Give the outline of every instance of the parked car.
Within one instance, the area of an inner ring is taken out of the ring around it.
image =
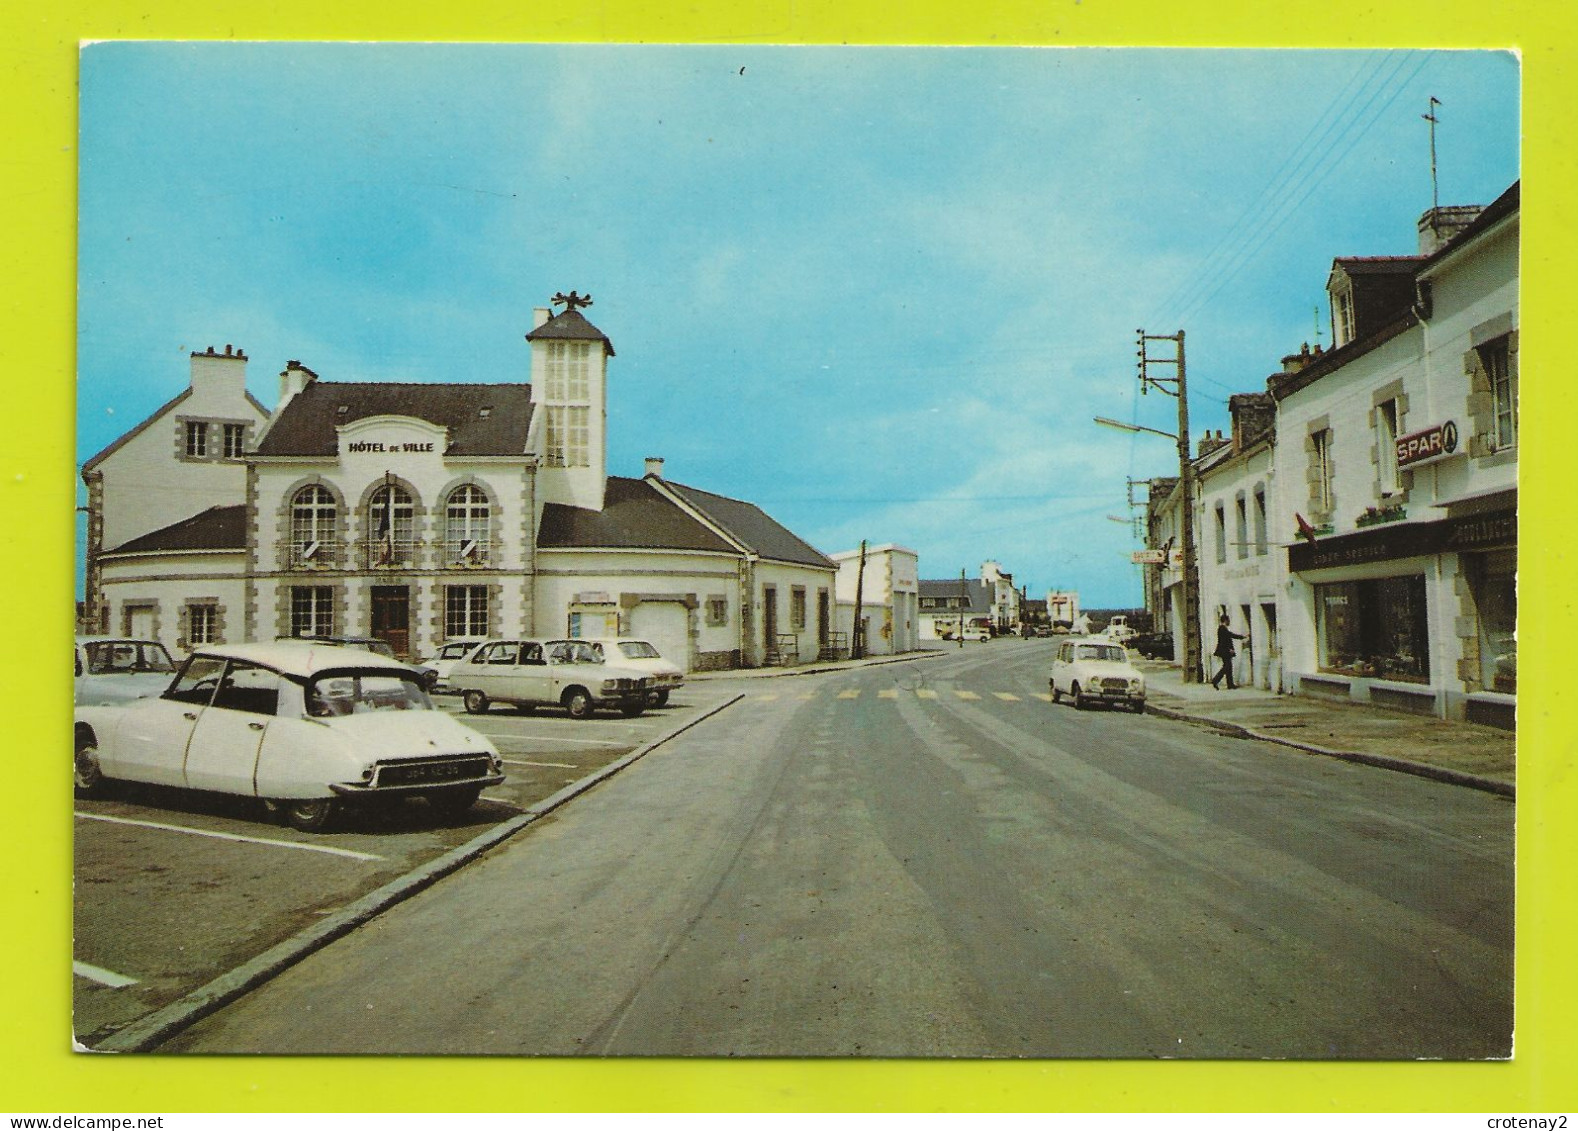
[[[628,718],[642,714],[655,684],[651,676],[635,668],[603,659],[586,640],[543,641],[526,639],[501,639],[485,642],[468,657],[451,667],[449,681],[452,689],[461,695],[467,713],[485,713],[493,702],[503,702],[528,712],[540,706],[562,706],[573,718],[588,719],[596,709],[616,709]]]
[[[123,702],[160,694],[169,684],[175,673],[175,666],[163,644],[150,640],[102,636],[76,637],[75,649],[74,699],[78,705]]]
[[[1095,702],[1127,706],[1136,713],[1143,713],[1146,693],[1144,676],[1129,661],[1126,650],[1122,645],[1102,637],[1081,637],[1064,640],[1060,643],[1052,661],[1049,684],[1053,702],[1059,702],[1065,693],[1071,697],[1076,708],[1082,709]]]
[[[1101,634],[1121,644],[1125,644],[1137,636],[1138,632],[1128,624],[1126,615],[1119,614],[1112,617]]]
[[[319,643],[330,644],[366,650],[387,658],[399,660],[392,646],[385,639],[374,637],[338,635],[297,637],[278,637],[279,641],[298,640],[306,640]],[[435,688],[438,677],[437,670],[429,664],[408,664],[423,679],[425,688],[430,692]]]
[[[482,789],[504,781],[498,752],[488,739],[434,706],[410,666],[361,650],[311,641],[196,648],[162,695],[118,705],[79,707],[75,714],[74,780],[79,796],[93,793],[108,778],[258,797],[296,829],[320,830],[342,805],[397,801],[420,796],[444,815],[459,815],[476,801]]]
[[[1136,636],[1126,645],[1130,650],[1148,658],[1172,660],[1174,656],[1173,634],[1166,632],[1161,633],[1143,633]]]
[[[667,703],[671,692],[683,685],[684,673],[678,665],[664,658],[650,642],[638,638],[586,638],[585,642],[603,659],[624,667],[634,668],[650,675],[653,681],[647,702],[649,706],[659,707]]]
[[[449,675],[454,665],[469,656],[483,641],[479,639],[471,639],[449,642],[440,647],[438,651],[422,662],[422,666],[433,671],[435,675],[430,691],[450,691]]]

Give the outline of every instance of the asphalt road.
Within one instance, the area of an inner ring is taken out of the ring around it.
[[[172,1052],[1078,1057],[1469,1058],[1509,1055],[1512,1024],[1513,804],[1496,796],[1233,738],[1164,719],[1049,704],[1044,673],[1050,642],[995,641],[932,660],[831,675],[717,684],[748,696],[481,860],[365,926],[162,1046]]]

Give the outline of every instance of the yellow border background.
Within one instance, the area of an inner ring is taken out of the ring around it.
[[[62,9],[15,0],[0,6],[0,87],[6,126],[0,173],[5,272],[0,272],[1,542],[7,577],[2,674],[9,740],[0,747],[5,861],[0,874],[0,1111],[19,1114],[333,1111],[1049,1111],[1572,1112],[1578,1104],[1574,847],[1574,750],[1564,658],[1575,647],[1571,535],[1562,506],[1572,476],[1568,375],[1572,373],[1574,226],[1575,10],[1571,0],[1376,5],[1372,0],[1303,0],[1278,4],[1233,0],[1025,0],[987,5],[925,0],[894,11],[874,0],[695,0],[664,6],[645,0],[587,0],[578,6],[483,0],[464,7],[391,0],[380,13],[335,11],[321,0],[281,0],[247,5],[209,0],[90,0]],[[1515,1059],[1501,1064],[1016,1062],[648,1061],[201,1058],[79,1055],[70,1051],[70,813],[66,766],[70,693],[64,658],[73,610],[75,196],[77,51],[80,40],[120,38],[638,42],[1405,47],[1518,47],[1524,61],[1524,245],[1520,350],[1524,406],[1520,649],[1526,662],[1520,705],[1518,1007]]]

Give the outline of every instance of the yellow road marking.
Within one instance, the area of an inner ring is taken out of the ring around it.
[[[982,697],[973,692],[965,690],[957,690],[953,693],[961,700],[978,700]]]
[[[899,692],[895,689],[882,689],[878,691],[879,698],[888,699],[897,699]]]
[[[937,691],[928,689],[919,689],[916,693],[919,698],[924,699],[934,700],[939,697]]]
[[[860,695],[860,690],[857,689],[853,690],[847,690],[839,692],[837,697],[840,699],[857,699]]]
[[[1000,700],[1011,702],[1016,702],[1021,701],[1019,697],[1010,693],[998,692],[993,692],[993,695]]]
[[[1039,699],[1045,702],[1053,702],[1053,697],[1048,693],[1036,693],[1035,698]]]

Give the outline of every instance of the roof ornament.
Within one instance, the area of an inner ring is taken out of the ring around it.
[[[574,311],[580,308],[589,306],[593,304],[593,300],[590,294],[582,296],[573,290],[567,295],[561,292],[555,294],[551,300],[554,305],[563,305],[566,312]]]

